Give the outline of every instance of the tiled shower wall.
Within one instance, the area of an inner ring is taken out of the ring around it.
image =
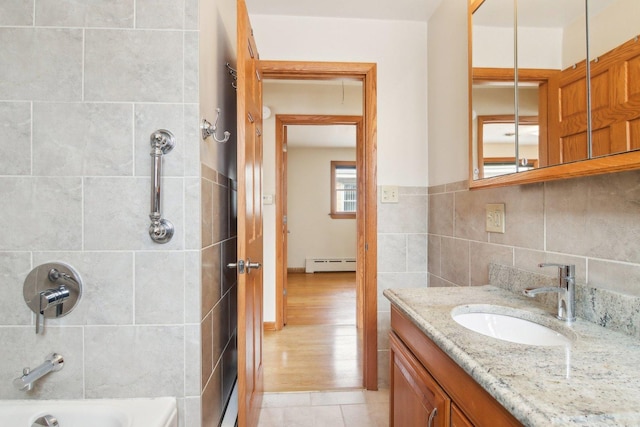
[[[202,276],[201,325],[202,347],[201,352],[202,368],[202,427],[218,427],[223,414],[224,406],[229,399],[237,374],[237,278],[236,269],[226,268],[227,264],[236,262],[237,254],[237,219],[234,214],[237,189],[235,182],[205,165],[202,165],[201,195],[202,203]]]
[[[536,266],[542,262],[555,262],[575,264],[577,281],[595,288],[605,289],[640,297],[640,170],[620,173],[493,189],[469,191],[465,182],[429,187],[429,286],[461,286],[488,284],[488,264],[492,262],[552,276],[557,274],[557,269],[541,269]],[[485,233],[485,207],[486,203],[506,203],[506,234]]]
[[[200,426],[200,257],[201,253],[200,208],[200,172],[198,126],[198,5],[196,1],[120,0],[108,2],[57,0],[12,0],[0,2],[0,173],[0,221],[3,231],[0,241],[0,274],[3,297],[0,301],[0,334],[4,362],[0,368],[0,398],[86,398],[178,396],[182,425]],[[35,335],[33,317],[22,298],[22,282],[33,267],[50,260],[66,261],[81,272],[85,285],[83,297],[76,309],[63,319],[48,321],[44,335]],[[170,129],[177,137],[177,147],[164,157],[163,216],[173,222],[177,229],[172,241],[164,245],[153,243],[147,235],[150,191],[149,134],[159,128]],[[65,356],[65,369],[48,376],[29,394],[14,390],[10,382],[27,366],[35,367],[53,350]]]
[[[382,294],[386,288],[427,287],[427,224],[428,196],[426,187],[399,187],[398,191],[399,197],[398,203],[381,203],[378,198],[378,231],[378,255],[377,259],[378,265],[378,375],[380,387],[389,387],[389,345],[388,336],[390,324],[390,303]]]

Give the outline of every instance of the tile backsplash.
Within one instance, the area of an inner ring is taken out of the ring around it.
[[[494,263],[550,277],[557,276],[557,269],[541,269],[536,266],[543,262],[575,264],[577,282],[582,285],[591,298],[606,295],[603,291],[632,298],[640,296],[640,188],[640,170],[619,173],[492,189],[468,190],[465,182],[429,187],[429,286],[471,286],[489,283],[489,264]],[[506,234],[486,233],[484,224],[485,207],[489,203],[506,203]],[[598,323],[601,315],[585,306],[582,313]]]
[[[390,303],[383,295],[384,290],[390,288],[427,287],[427,224],[428,196],[426,187],[399,187],[399,198],[398,203],[382,203],[378,200],[377,220],[378,246],[378,272],[377,276],[378,284],[378,368],[379,386],[384,388],[388,387],[389,375],[389,344],[388,337],[390,321]]]
[[[640,296],[624,294],[606,289],[593,288],[580,283],[576,283],[575,293],[576,309],[576,316],[609,329],[640,338]],[[558,279],[527,271],[522,270],[512,266],[507,266],[491,263],[489,267],[489,284],[500,287],[520,295],[526,288],[549,287],[558,286]],[[534,297],[536,301],[547,307],[553,313],[557,312],[557,295],[549,293],[545,293]]]

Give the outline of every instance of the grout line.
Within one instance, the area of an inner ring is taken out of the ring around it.
[[[86,54],[85,56],[86,50],[86,29],[82,28],[82,43],[81,66],[81,101],[85,102],[85,68],[86,64],[85,60]]]

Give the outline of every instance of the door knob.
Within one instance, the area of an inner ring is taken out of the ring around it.
[[[261,263],[257,262],[252,263],[250,259],[247,259],[246,265],[245,263],[247,273],[250,273],[251,269],[260,269],[261,267]]]
[[[244,260],[240,260],[236,263],[229,263],[227,264],[227,268],[232,269],[238,269],[238,273],[240,274],[244,274],[245,270],[245,264]]]

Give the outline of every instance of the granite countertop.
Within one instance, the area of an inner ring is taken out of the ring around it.
[[[492,286],[456,288],[386,289],[383,294],[419,328],[516,418],[527,426],[640,426],[640,343],[637,339],[621,333],[612,331],[579,318],[571,324],[555,319],[554,313],[537,305],[532,299]],[[465,305],[487,305],[505,307],[491,311],[509,313],[516,310],[524,317],[562,332],[573,339],[570,346],[533,346],[502,341],[466,329],[452,319],[451,311],[456,307]]]

